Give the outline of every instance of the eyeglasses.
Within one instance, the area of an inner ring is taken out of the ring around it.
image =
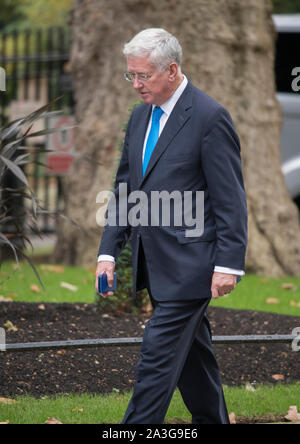
[[[124,74],[124,78],[128,81],[132,83],[133,83],[135,78],[140,82],[147,82],[153,75],[154,74],[149,74],[149,75],[141,73],[136,74],[129,72],[125,72]]]

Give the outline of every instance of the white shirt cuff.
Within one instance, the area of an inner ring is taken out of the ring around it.
[[[217,272],[236,275],[242,276],[245,275],[245,272],[241,270],[238,270],[225,267],[215,266],[214,271]]]
[[[103,255],[99,255],[98,258],[97,262],[104,261],[110,261],[114,263],[115,263],[115,258],[113,256],[107,255],[101,254]]]

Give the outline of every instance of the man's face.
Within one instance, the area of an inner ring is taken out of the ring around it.
[[[172,94],[172,83],[169,78],[169,68],[160,73],[155,66],[150,62],[149,57],[128,57],[127,62],[128,72],[136,75],[139,74],[151,75],[151,78],[145,81],[141,81],[135,76],[133,83],[133,87],[145,103],[157,105],[159,106],[166,102]]]

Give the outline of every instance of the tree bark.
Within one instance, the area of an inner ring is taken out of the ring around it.
[[[67,215],[85,227],[89,234],[88,238],[67,222],[61,223],[55,255],[55,259],[73,264],[94,265],[101,233],[95,218],[97,209],[96,196],[99,191],[111,188],[119,156],[118,144],[122,137],[121,124],[129,117],[128,108],[138,99],[133,90],[121,78],[126,65],[122,55],[123,44],[131,39],[140,30],[150,27],[162,27],[177,36],[183,48],[183,71],[193,83],[224,105],[231,113],[241,140],[244,178],[246,187],[249,215],[249,243],[247,257],[247,271],[271,276],[296,275],[300,269],[300,235],[298,210],[289,197],[281,170],[280,147],[281,111],[275,95],[274,64],[275,32],[271,16],[272,10],[270,0],[250,0],[243,2],[236,0],[161,0],[75,0],[73,6],[73,45],[71,62],[76,100],[76,115],[79,125],[76,141],[76,150],[95,159],[94,163],[78,161],[74,165],[67,184]]]

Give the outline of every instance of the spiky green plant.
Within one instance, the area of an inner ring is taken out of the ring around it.
[[[13,252],[16,262],[21,258],[28,260],[39,278],[35,268],[29,257],[24,254],[25,247],[30,243],[29,235],[33,233],[41,235],[39,228],[37,219],[39,214],[45,211],[30,186],[24,170],[25,165],[29,163],[38,163],[36,159],[36,154],[52,151],[48,149],[32,145],[28,146],[26,143],[27,139],[44,135],[57,131],[57,129],[46,129],[41,131],[31,132],[33,124],[40,119],[45,118],[58,112],[49,112],[54,103],[62,97],[60,97],[28,115],[24,117],[8,123],[2,128],[0,128],[0,250],[6,247],[10,248]],[[12,187],[5,186],[5,180],[9,171],[13,178],[17,179]],[[25,200],[29,201],[29,205],[22,205]],[[9,226],[9,230],[4,228]]]

